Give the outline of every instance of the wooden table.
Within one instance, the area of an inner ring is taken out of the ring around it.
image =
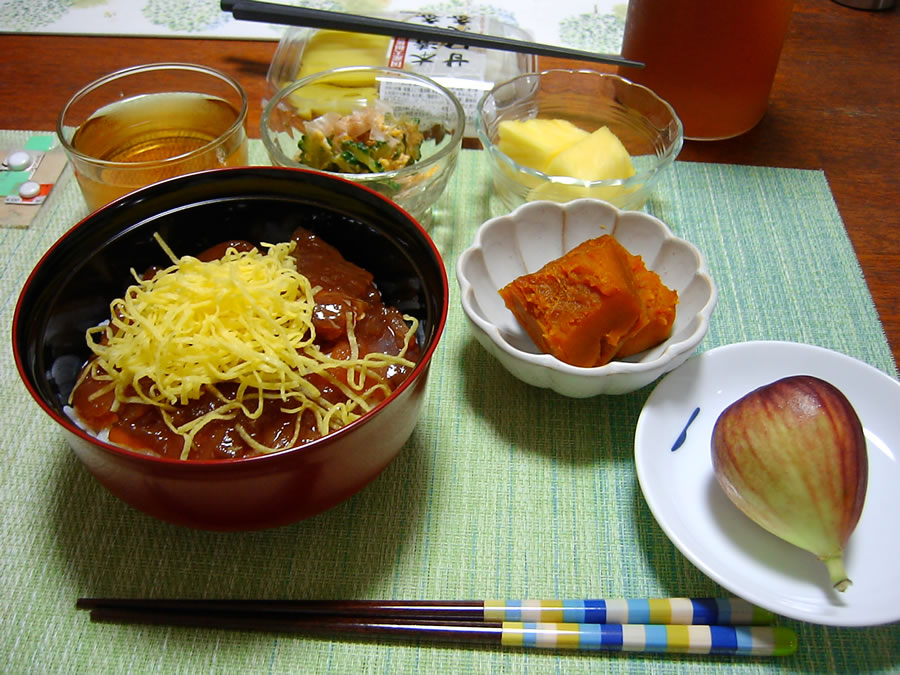
[[[900,203],[897,174],[900,138],[900,11],[859,12],[827,0],[798,0],[774,85],[769,112],[756,128],[736,139],[717,142],[686,142],[679,160],[730,163],[824,170],[877,306],[895,361],[900,362],[900,276]],[[4,82],[4,104],[0,110],[0,128],[46,130],[55,128],[56,117],[70,95],[80,86],[115,69],[142,63],[177,60],[207,65],[232,74],[247,90],[252,104],[249,119],[251,135],[257,136],[265,74],[276,46],[274,42],[253,41],[15,35],[2,36],[3,48],[0,52],[0,82]],[[567,65],[547,58],[542,66]]]

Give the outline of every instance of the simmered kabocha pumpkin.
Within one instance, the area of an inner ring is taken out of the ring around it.
[[[678,293],[663,285],[657,274],[647,269],[640,256],[633,256],[612,236],[606,235],[582,243],[563,256],[550,262],[538,271],[515,279],[499,291],[501,297],[539,349],[569,364],[582,367],[602,366],[617,356],[630,355],[651,347],[668,338],[674,322]]]

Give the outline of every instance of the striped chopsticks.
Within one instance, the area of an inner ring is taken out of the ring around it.
[[[75,606],[91,611],[91,621],[294,633],[319,637],[394,638],[561,649],[771,656],[788,655],[796,651],[797,637],[792,629],[770,625],[775,615],[738,598],[698,598],[559,600],[412,601],[351,600],[240,600],[80,598]]]

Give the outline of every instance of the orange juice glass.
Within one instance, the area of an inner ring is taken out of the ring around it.
[[[629,0],[622,53],[625,57],[646,63],[644,69],[620,67],[620,75],[648,87],[672,105],[683,124],[685,138],[696,140],[715,140],[733,137],[746,132],[758,123],[765,113],[774,76],[792,12],[792,0]]]

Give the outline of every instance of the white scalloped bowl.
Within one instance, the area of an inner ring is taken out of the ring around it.
[[[629,393],[647,385],[687,361],[707,332],[711,315],[717,301],[717,289],[701,253],[692,244],[674,235],[664,222],[644,212],[620,210],[606,201],[582,199],[566,203],[539,201],[522,205],[511,213],[488,220],[478,230],[471,246],[458,257],[456,274],[463,308],[476,340],[514,376],[533,386],[547,388],[569,397],[582,398],[598,395]],[[536,271],[584,241],[606,234],[614,236],[630,253],[642,256],[646,266],[657,273],[665,285],[678,292],[679,299],[672,336],[656,347],[600,367],[588,368],[569,365],[539,350],[503,302],[497,290],[519,276]]]

